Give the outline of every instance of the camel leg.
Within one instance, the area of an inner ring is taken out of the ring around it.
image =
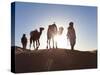
[[[30,40],[30,48],[31,50],[32,39],[31,37]]]
[[[48,39],[47,42],[47,49],[50,48],[51,48],[50,43],[50,39]]]
[[[35,50],[35,41],[33,41],[33,46]]]
[[[54,49],[54,38],[52,38],[53,46]]]
[[[40,41],[38,39],[38,49],[40,45]]]
[[[38,50],[39,46],[39,40],[37,40],[36,43],[36,50]]]
[[[48,50],[48,39],[47,42],[47,47],[46,47]]]
[[[36,50],[38,46],[38,41],[36,39]]]
[[[47,48],[48,50],[50,46],[49,45],[49,38],[47,41]]]
[[[22,46],[24,50],[24,43],[22,43]]]
[[[49,41],[49,48],[51,48],[50,43],[50,38]]]
[[[40,45],[40,41],[38,39],[38,48]]]
[[[57,40],[56,42],[56,49],[57,47]]]

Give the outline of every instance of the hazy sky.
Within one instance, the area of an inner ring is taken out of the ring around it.
[[[73,21],[74,23],[74,27],[76,31],[76,42],[75,49],[82,50],[92,50],[97,49],[97,9],[96,7],[82,6],[66,5],[61,5],[47,4],[31,3],[26,3],[20,2],[22,3],[17,2],[16,4],[15,11],[15,45],[20,46],[21,46],[21,38],[23,34],[24,33],[25,33],[28,39],[28,43],[27,48],[29,48],[29,45],[30,31],[37,29],[39,29],[39,27],[44,27],[45,29],[42,34],[40,40],[40,48],[41,48],[45,49],[46,47],[47,36],[47,31],[48,25],[52,24],[54,22],[56,23],[57,27],[63,26],[64,27],[64,31],[62,35],[59,37],[58,42],[58,47],[61,48],[70,48],[69,43],[66,36],[67,32],[67,28],[70,21]]]

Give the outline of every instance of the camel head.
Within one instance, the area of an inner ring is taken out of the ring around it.
[[[44,29],[43,27],[40,27],[40,32],[41,34]]]
[[[59,34],[60,36],[63,32],[64,28],[63,27],[59,27],[58,35]]]
[[[40,31],[43,31],[45,29],[42,27],[40,27]]]

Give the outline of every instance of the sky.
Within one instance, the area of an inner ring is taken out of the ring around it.
[[[63,26],[64,30],[61,36],[60,35],[58,40],[57,38],[58,47],[61,48],[63,48],[70,49],[70,45],[69,41],[66,36],[67,32],[67,29],[69,25],[69,22],[74,22],[74,26],[76,33],[76,42],[75,49],[84,51],[87,50],[93,50],[97,49],[97,7],[89,6],[85,6],[67,5],[49,4],[34,3],[16,2],[15,9],[15,45],[18,46],[22,47],[21,42],[21,38],[24,32],[26,34],[28,41],[27,49],[28,47],[29,49],[29,44],[30,32],[33,30],[38,29],[38,31],[40,27],[44,27],[45,29],[42,34],[40,38],[40,49],[45,49],[47,44],[47,33],[48,25],[53,24],[55,22],[58,28],[61,26]]]

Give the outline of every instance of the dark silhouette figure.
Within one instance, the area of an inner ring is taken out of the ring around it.
[[[30,48],[31,50],[31,45],[33,41],[33,45],[34,49],[38,50],[36,49],[38,49],[40,45],[40,41],[39,40],[43,30],[45,29],[42,27],[40,27],[40,33],[37,29],[35,30],[30,32]]]
[[[47,35],[47,48],[51,48],[50,41],[51,43],[51,39],[52,41],[53,49],[55,44],[56,47],[57,49],[57,41],[54,40],[54,37],[57,35],[61,35],[63,31],[63,27],[60,27],[58,32],[57,27],[55,23],[55,21],[53,24],[48,26]]]
[[[74,48],[76,41],[76,35],[74,27],[73,28],[74,23],[72,22],[70,22],[69,25],[67,34],[67,38],[68,38],[70,42],[71,50],[74,50]]]
[[[27,43],[26,33],[25,35],[24,33],[21,39],[21,42],[24,49],[26,49]]]

